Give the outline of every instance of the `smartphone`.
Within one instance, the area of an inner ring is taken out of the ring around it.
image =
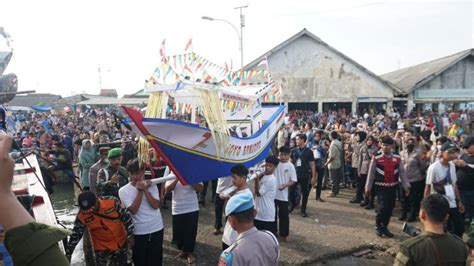
[[[421,232],[422,231],[414,226],[410,225],[409,224],[405,222],[403,225],[402,230],[407,234],[414,237],[419,235]]]

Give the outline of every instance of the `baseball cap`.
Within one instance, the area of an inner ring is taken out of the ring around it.
[[[452,152],[459,151],[459,148],[453,143],[448,141],[443,144],[442,143],[441,149],[440,147],[441,152],[446,152],[444,151]]]

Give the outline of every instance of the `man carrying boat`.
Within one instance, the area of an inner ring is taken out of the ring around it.
[[[98,195],[107,196],[113,196],[117,198],[119,197],[118,192],[120,188],[128,184],[128,174],[126,169],[121,165],[122,157],[122,150],[119,148],[113,148],[108,153],[109,165],[103,169],[99,170],[97,184],[97,191]]]
[[[94,248],[97,265],[126,265],[127,261],[127,243],[133,243],[133,233],[134,225],[130,214],[126,209],[122,207],[118,199],[111,197],[96,197],[91,191],[85,191],[80,194],[78,198],[78,202],[80,209],[75,221],[73,231],[66,248],[66,255],[69,261],[76,246],[84,234],[86,227],[89,229]]]

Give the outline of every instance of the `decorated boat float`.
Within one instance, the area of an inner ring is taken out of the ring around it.
[[[192,184],[229,175],[232,167],[238,164],[242,164],[250,168],[264,160],[268,155],[274,139],[285,119],[286,107],[280,104],[266,106],[261,103],[270,99],[277,103],[281,96],[281,84],[276,84],[267,70],[238,71],[234,72],[225,67],[220,67],[193,53],[192,53],[164,58],[146,84],[144,91],[150,94],[145,114],[133,108],[122,107],[130,119],[132,129],[141,135],[140,149],[146,151],[145,141],[153,147],[182,184]],[[146,156],[147,152],[138,152]]]

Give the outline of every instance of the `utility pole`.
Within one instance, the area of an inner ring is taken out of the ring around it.
[[[241,69],[243,72],[243,29],[245,26],[245,18],[242,12],[242,9],[248,7],[248,4],[244,6],[235,7],[234,9],[239,9],[240,13],[240,40],[241,58]]]
[[[99,82],[99,91],[102,87],[102,74],[101,67],[99,64],[98,68]]]

